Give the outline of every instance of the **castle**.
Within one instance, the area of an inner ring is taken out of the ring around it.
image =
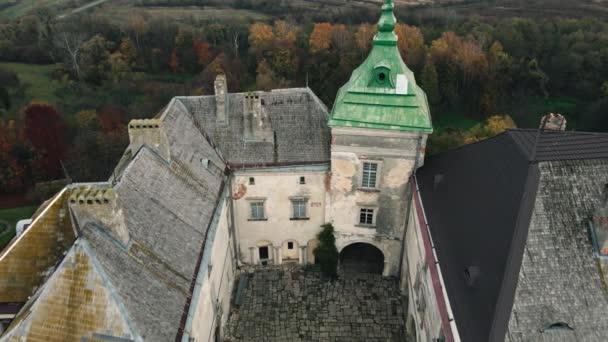
[[[341,268],[398,277],[403,295],[409,298],[406,320],[408,333],[417,341],[604,341],[608,335],[607,297],[603,270],[608,241],[605,225],[608,143],[607,135],[552,130],[510,130],[496,137],[425,159],[426,141],[433,130],[426,96],[398,53],[392,0],[385,1],[370,55],[339,91],[330,112],[308,87],[263,92],[229,93],[224,75],[216,77],[214,96],[175,97],[157,118],[129,122],[130,144],[107,182],[68,185],[38,210],[31,225],[0,254],[0,322],[6,323],[0,341],[26,340],[65,341],[200,341],[219,340],[227,320],[238,271],[244,265],[313,264],[321,224],[333,223]]]

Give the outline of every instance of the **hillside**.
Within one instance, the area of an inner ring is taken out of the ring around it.
[[[179,19],[183,17],[219,21],[240,19],[251,20],[262,20],[280,17],[303,17],[316,18],[332,21],[345,21],[344,16],[369,19],[375,18],[372,14],[382,0],[204,0],[45,0],[0,0],[0,18],[15,18],[45,7],[60,18],[83,11],[93,11],[118,20],[127,19],[135,8],[144,15],[157,16],[165,16],[172,19]],[[575,0],[570,1],[554,0],[395,0],[398,5],[396,9],[398,17],[411,16],[420,20],[428,18],[446,18],[451,20],[472,15],[484,17],[582,17],[586,16],[608,18],[608,0]]]

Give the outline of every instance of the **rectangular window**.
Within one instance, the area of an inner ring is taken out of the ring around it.
[[[304,176],[301,176],[299,182],[299,184],[306,184],[306,180]]]
[[[376,181],[377,177],[378,165],[377,163],[365,162],[363,164],[362,187],[365,188],[376,188]]]
[[[365,208],[361,208],[363,209],[360,209],[360,215],[359,222],[360,224],[369,225],[373,225],[374,223],[374,209]]]
[[[250,219],[255,220],[260,220],[265,219],[264,206],[264,202],[260,201],[256,201],[258,202],[250,202]]]
[[[249,185],[255,185],[255,178],[253,177],[249,177]]]
[[[307,218],[307,200],[305,199],[296,199],[292,200],[292,207],[293,209],[292,218]]]

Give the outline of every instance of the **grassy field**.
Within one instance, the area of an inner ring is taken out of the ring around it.
[[[14,237],[15,233],[15,226],[18,221],[23,219],[27,219],[31,217],[34,213],[38,206],[27,206],[23,207],[9,209],[0,209],[0,230],[0,250],[2,250],[7,243]],[[3,228],[8,224],[8,230]]]
[[[57,101],[56,91],[60,87],[60,83],[52,79],[50,75],[55,66],[53,65],[45,65],[14,63],[0,63],[0,68],[15,72],[18,76],[21,82],[25,87],[25,94],[22,103],[14,103],[15,107],[18,107],[33,100],[42,101],[53,103]]]
[[[24,15],[40,6],[44,6],[55,5],[67,2],[67,0],[0,0],[0,17],[11,18],[15,18]]]
[[[527,99],[522,103],[518,103],[514,102],[513,107],[510,111],[518,127],[525,128],[537,128],[540,122],[541,117],[549,113],[559,113],[564,115],[568,121],[567,125],[568,129],[577,129],[578,119],[579,114],[582,110],[582,103],[574,99],[567,97],[559,97],[553,96],[551,97],[538,97]]]
[[[157,6],[135,6],[132,1],[110,1],[109,3],[99,6],[94,9],[95,14],[106,17],[112,22],[118,25],[122,25],[132,19],[134,13],[147,18],[158,18],[168,20],[187,27],[188,23],[202,21],[218,21],[222,22],[233,21],[264,21],[270,19],[270,17],[262,13],[251,10],[206,6],[177,6],[173,7]]]
[[[452,111],[445,111],[447,112],[442,112],[437,116],[433,117],[433,123],[436,133],[440,133],[447,129],[451,129],[460,130],[464,131],[469,129],[480,122],[473,119],[465,116],[461,113],[459,113]]]

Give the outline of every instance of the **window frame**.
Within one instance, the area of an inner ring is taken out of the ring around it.
[[[357,220],[357,226],[368,227],[375,227],[376,225],[377,211],[377,207],[364,206],[359,208]],[[367,223],[367,215],[370,215],[370,213],[368,212],[364,214],[363,211],[371,211],[371,219],[372,217],[371,223]],[[362,215],[366,215],[365,221],[362,222]]]
[[[373,160],[365,159],[367,160],[362,160],[361,164],[360,179],[360,189],[365,190],[375,190],[375,191],[379,190],[381,165],[381,160]],[[375,165],[375,170],[365,170],[366,165]],[[373,179],[374,181],[373,186],[370,186],[372,172],[374,177]],[[367,180],[367,184],[365,184],[366,180],[366,172],[368,173]]]
[[[252,199],[248,201],[249,203],[249,211],[248,220],[251,221],[262,221],[267,220],[267,218],[265,206],[265,200],[263,199]],[[254,205],[261,205],[261,218],[254,214]]]
[[[290,197],[291,205],[291,211],[290,220],[308,220],[309,218],[309,212],[308,205],[309,199],[304,197],[292,197],[291,199]],[[296,215],[296,203],[303,203],[303,208],[304,212],[303,215]]]

